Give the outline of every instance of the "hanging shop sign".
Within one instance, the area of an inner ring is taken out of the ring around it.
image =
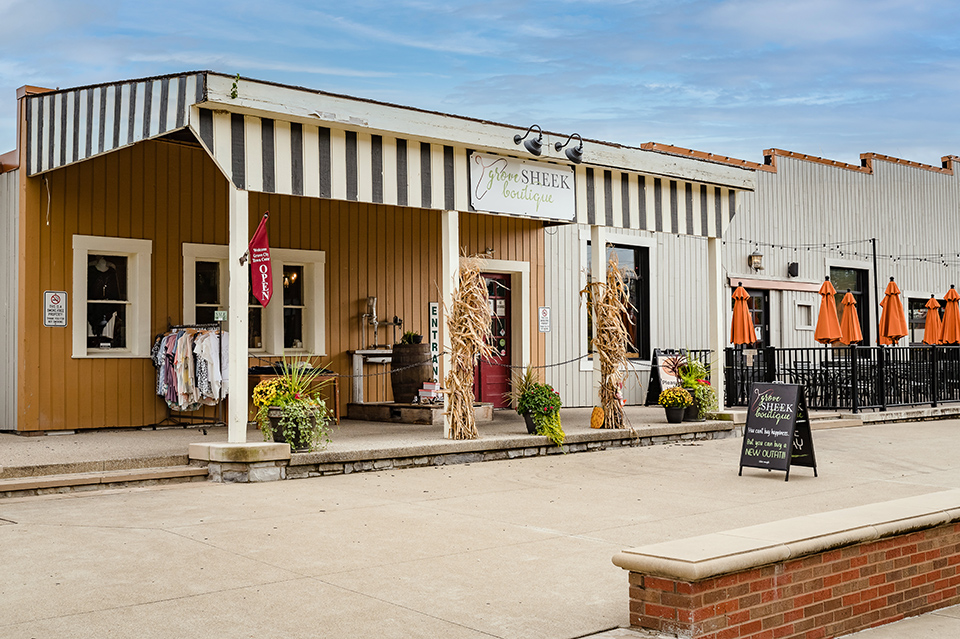
[[[272,295],[272,273],[267,228],[266,224],[269,216],[269,212],[265,212],[248,246],[250,261],[252,290],[253,294],[263,307],[267,306]]]
[[[572,168],[544,163],[534,163],[500,156],[472,153],[469,160],[470,174],[470,202],[473,210],[518,215],[527,217],[567,221],[573,221],[575,212],[574,172]]]
[[[44,302],[43,327],[67,327],[67,293],[64,291],[44,291]]]
[[[785,481],[789,480],[790,466],[812,467],[816,478],[817,470],[809,419],[803,387],[798,385],[770,383],[754,383],[751,387],[749,404],[744,431],[739,474],[746,467],[785,471]]]

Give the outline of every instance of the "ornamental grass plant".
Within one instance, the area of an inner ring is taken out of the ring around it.
[[[698,417],[702,419],[708,413],[718,410],[718,400],[715,392],[707,378],[709,373],[705,364],[697,359],[687,359],[678,369],[678,373],[681,380],[681,385],[690,393],[697,408]]]
[[[275,441],[275,431],[295,450],[305,449],[311,451],[322,449],[330,441],[329,428],[332,414],[317,390],[326,382],[316,382],[323,369],[314,368],[305,358],[284,358],[282,364],[282,375],[259,382],[253,392],[253,402],[256,409],[256,420],[259,424],[265,441]],[[271,413],[279,417],[275,425],[271,418]]]

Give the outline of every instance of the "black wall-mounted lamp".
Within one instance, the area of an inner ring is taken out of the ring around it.
[[[554,146],[555,150],[558,152],[570,143],[575,136],[579,141],[579,145],[576,147],[570,147],[565,152],[566,157],[575,164],[581,164],[583,157],[583,142],[582,138],[577,132],[569,136],[565,143],[556,142]]]
[[[754,270],[758,271],[763,270],[762,260],[763,256],[758,250],[757,249],[747,257],[748,266]]]
[[[536,156],[540,156],[542,152],[542,128],[538,125],[534,124],[529,127],[524,135],[522,136],[518,134],[514,136],[514,140],[515,144],[520,144],[522,140],[524,143],[524,147],[532,154]],[[526,139],[533,129],[537,129],[538,133],[538,137],[536,138]]]

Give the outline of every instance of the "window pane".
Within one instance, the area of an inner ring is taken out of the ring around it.
[[[218,308],[211,306],[197,306],[195,313],[196,323],[203,324],[214,323],[215,319],[215,312]]]
[[[253,349],[260,349],[263,347],[262,342],[262,309],[258,306],[248,308],[248,348]]]
[[[643,275],[645,271],[646,249],[627,246],[614,246],[607,249],[607,260],[615,253],[626,285],[629,305],[623,316],[623,321],[629,335],[627,352],[645,357],[649,356],[646,333],[648,327],[643,326],[644,322],[643,318],[649,318],[644,307]],[[587,309],[587,323],[588,351],[592,353],[593,323],[591,302],[588,298],[586,305]],[[587,280],[593,282],[592,265],[592,253],[589,249],[591,243],[587,242]]]
[[[255,305],[259,306],[260,304],[256,297],[255,298],[252,292],[252,274],[250,269],[248,267],[247,271],[248,275],[248,305]]]
[[[303,266],[285,266],[283,270],[283,302],[284,306],[303,306]]]
[[[202,262],[198,261],[196,264],[196,280],[195,285],[196,295],[195,304],[220,304],[219,277],[219,262]]]
[[[284,349],[298,349],[303,348],[303,309],[299,308],[284,308]]]
[[[87,348],[126,348],[126,305],[122,304],[95,302],[87,302]]]
[[[87,283],[87,300],[127,300],[127,258],[123,256],[103,255],[90,254],[88,262]]]

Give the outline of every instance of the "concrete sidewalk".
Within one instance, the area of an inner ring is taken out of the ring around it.
[[[737,477],[740,439],[609,450],[600,452],[241,485],[203,483],[0,500],[0,637],[180,637],[188,635],[271,637],[433,637],[574,638],[627,625],[627,576],[610,559],[622,548],[880,501],[960,487],[959,421],[935,421],[816,431],[814,436],[821,477],[799,467],[785,483],[782,474],[747,469]],[[960,621],[949,611],[906,623],[940,623],[948,634],[911,634],[902,636],[960,636]]]

